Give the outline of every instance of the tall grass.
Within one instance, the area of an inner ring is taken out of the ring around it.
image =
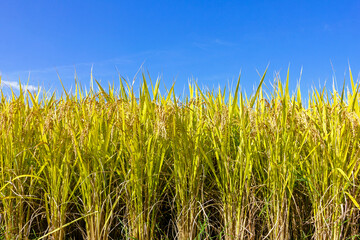
[[[32,92],[21,89],[19,94],[12,93],[9,98],[1,90],[0,116],[0,239],[220,239],[357,239],[360,235],[359,175],[360,167],[360,109],[358,93],[360,85],[354,81],[350,70],[351,89],[317,89],[311,91],[304,104],[299,85],[294,94],[289,93],[289,72],[284,82],[277,78],[271,91],[263,91],[266,70],[254,94],[248,97],[241,91],[240,78],[234,91],[203,91],[195,84],[189,84],[189,94],[180,101],[176,98],[174,84],[164,95],[160,91],[160,80],[154,82],[144,75],[139,89],[135,89],[120,77],[118,91],[112,85],[105,89],[97,82],[97,88],[85,92],[77,81],[74,93],[65,92],[60,96],[45,92]]]

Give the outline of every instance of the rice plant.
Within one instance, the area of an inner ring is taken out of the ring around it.
[[[350,90],[343,85],[342,89],[313,89],[305,99],[299,85],[293,95],[288,88],[291,81],[288,71],[285,82],[276,76],[272,90],[265,90],[266,70],[262,76],[254,93],[248,97],[241,89],[240,76],[234,89],[202,90],[195,82],[189,84],[189,92],[181,101],[177,98],[174,85],[163,94],[159,78],[154,84],[144,73],[138,90],[119,76],[119,90],[110,84],[107,89],[90,76],[96,84],[86,92],[75,78],[75,92],[63,91],[62,95],[43,91],[31,92],[21,88],[19,92],[6,95],[1,89],[0,117],[0,239],[180,239],[358,239],[360,235],[359,175],[360,167],[360,126],[359,83],[353,79],[350,68]]]

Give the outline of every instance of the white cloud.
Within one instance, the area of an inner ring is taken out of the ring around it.
[[[2,80],[1,82],[1,86],[0,87],[2,88],[4,86],[18,90],[20,90],[20,86],[19,83],[14,81],[6,81]],[[24,89],[22,90],[28,91],[26,90],[33,91],[37,91],[38,89],[38,87],[31,85],[21,85],[21,87]]]

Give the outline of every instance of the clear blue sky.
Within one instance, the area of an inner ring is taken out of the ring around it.
[[[0,5],[0,70],[3,80],[9,84],[21,78],[22,82],[26,82],[30,71],[30,84],[35,86],[40,85],[48,89],[61,89],[56,73],[56,67],[67,89],[74,85],[74,66],[81,84],[89,86],[91,65],[94,65],[94,76],[104,84],[117,80],[116,66],[122,75],[131,80],[142,64],[144,69],[149,71],[154,80],[160,75],[168,87],[176,78],[176,89],[179,95],[192,77],[197,79],[201,86],[215,87],[227,85],[236,79],[242,70],[241,84],[243,89],[250,93],[259,80],[256,69],[262,74],[269,62],[270,64],[266,82],[270,82],[278,70],[284,79],[289,65],[291,85],[295,87],[302,66],[303,70],[301,82],[303,90],[307,91],[312,86],[332,82],[333,73],[330,61],[332,61],[339,85],[341,86],[345,72],[348,80],[348,60],[353,71],[354,78],[358,79],[360,68],[360,0],[328,1],[89,1],[31,1],[1,0]]]

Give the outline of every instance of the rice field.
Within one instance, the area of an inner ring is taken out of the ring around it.
[[[273,90],[264,90],[265,72],[255,92],[247,97],[240,89],[240,78],[234,91],[217,90],[203,91],[194,83],[188,85],[189,95],[178,101],[173,85],[164,95],[159,92],[161,81],[152,82],[148,76],[143,75],[141,88],[135,89],[120,77],[118,91],[112,85],[105,89],[100,84],[85,92],[77,82],[74,93],[65,92],[60,96],[44,91],[32,92],[23,90],[7,99],[1,89],[0,116],[0,239],[86,239],[90,240],[111,239],[180,239],[222,239],[226,240],[245,239],[334,239],[360,239],[360,177],[360,123],[359,84],[353,78],[350,70],[350,86],[339,89],[314,89],[306,96],[301,95],[300,87],[291,95],[289,89],[289,73],[285,81],[275,78]]]

